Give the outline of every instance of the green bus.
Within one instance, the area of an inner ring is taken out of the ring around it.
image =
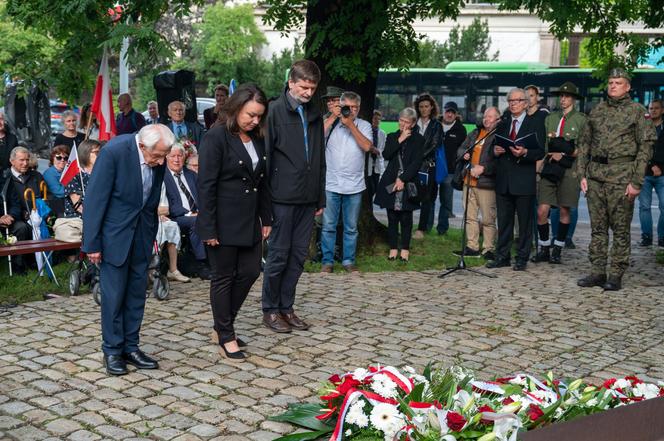
[[[604,98],[605,94],[600,87],[601,81],[592,77],[592,69],[556,67],[552,68],[543,63],[521,62],[452,62],[443,69],[433,69],[415,68],[403,73],[395,69],[387,69],[380,72],[377,81],[376,108],[382,111],[384,122],[381,126],[388,132],[396,130],[396,123],[399,111],[411,105],[418,94],[425,92],[432,94],[441,106],[450,100],[457,103],[463,123],[472,125],[481,120],[483,111],[489,106],[496,106],[502,111],[507,107],[506,96],[510,89],[535,84],[540,90],[542,103],[553,109],[557,107],[556,97],[550,94],[566,81],[572,81],[585,98],[577,103],[578,109],[587,113]],[[633,76],[631,94],[636,101],[646,105],[653,99],[664,98],[664,69],[636,69]]]

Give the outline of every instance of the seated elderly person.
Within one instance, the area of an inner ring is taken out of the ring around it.
[[[198,174],[199,168],[199,156],[197,155],[193,155],[188,158],[187,163],[187,168],[192,171]]]
[[[203,244],[194,227],[197,219],[198,209],[197,174],[184,167],[185,157],[185,151],[181,144],[176,142],[172,147],[166,158],[167,170],[164,176],[164,183],[169,206],[169,218],[177,223],[181,231],[189,237],[190,245],[198,266],[197,272],[201,279],[209,280],[210,271],[207,265],[205,249]]]
[[[204,133],[203,127],[197,122],[190,122],[185,120],[186,107],[184,103],[180,101],[172,101],[168,107],[168,115],[171,121],[167,126],[172,131],[176,138],[176,140],[182,144],[188,140],[192,142],[196,147],[200,146],[200,142]]]
[[[0,204],[0,233],[4,238],[8,234],[17,238],[17,240],[29,240],[31,237],[31,232],[29,227],[22,219],[22,203],[14,189],[14,184],[10,178],[0,172],[0,189],[2,198],[5,203]],[[12,261],[14,271],[18,274],[24,274],[26,270],[22,256],[13,256]]]
[[[62,173],[67,164],[70,150],[66,145],[58,145],[52,149],[50,157],[50,166],[43,174],[44,181],[46,182],[49,194],[49,205],[53,210],[57,217],[64,217],[64,205],[65,189],[60,181]]]
[[[30,168],[31,153],[24,147],[19,146],[14,148],[10,153],[11,173],[11,179],[13,183],[14,192],[18,197],[21,202],[22,219],[28,219],[29,212],[24,202],[23,204],[25,190],[30,187],[38,197],[41,193],[40,187],[45,178],[37,171]]]
[[[165,243],[167,251],[169,267],[167,274],[168,280],[186,283],[190,282],[190,279],[184,275],[178,270],[177,263],[177,257],[181,244],[181,236],[180,229],[177,223],[168,219],[169,209],[169,204],[164,183],[162,186],[160,200],[158,208],[159,222],[157,237],[157,241],[160,249]]]
[[[77,242],[82,240],[82,217],[85,194],[92,171],[100,149],[102,145],[97,141],[88,139],[80,144],[77,148],[78,160],[80,169],[80,173],[74,176],[71,180],[65,187],[64,218],[57,218],[54,226],[55,238],[62,241],[69,242]]]

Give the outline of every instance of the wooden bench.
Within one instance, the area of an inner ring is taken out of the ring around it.
[[[0,257],[27,254],[73,249],[79,249],[81,245],[81,242],[65,242],[59,241],[53,238],[48,239],[19,241],[11,245],[4,245],[0,246]]]

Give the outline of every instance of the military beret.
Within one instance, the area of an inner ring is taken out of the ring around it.
[[[608,79],[609,78],[623,78],[629,80],[627,81],[631,81],[631,77],[630,75],[625,69],[621,68],[614,68],[609,71]]]

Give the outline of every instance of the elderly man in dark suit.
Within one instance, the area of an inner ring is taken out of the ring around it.
[[[175,136],[175,139],[184,144],[186,140],[190,141],[198,148],[200,144],[204,131],[200,124],[197,122],[191,122],[184,120],[185,116],[186,108],[184,103],[180,101],[172,101],[168,107],[168,114],[170,121],[167,126]]]
[[[158,363],[139,349],[139,334],[144,312],[147,282],[147,270],[158,225],[157,211],[165,169],[165,158],[174,142],[174,136],[166,126],[160,124],[146,125],[135,135],[121,135],[114,138],[101,150],[87,189],[83,217],[83,242],[82,249],[93,264],[100,264],[102,347],[107,373],[111,375],[123,375],[127,373],[127,362],[140,369],[158,369]]]
[[[525,91],[516,87],[508,93],[509,112],[506,119],[497,127],[492,145],[496,159],[496,196],[498,227],[498,241],[496,249],[496,259],[487,263],[487,267],[494,268],[510,266],[515,212],[517,216],[519,228],[519,240],[516,261],[513,268],[516,272],[525,270],[530,254],[533,230],[534,202],[536,191],[536,161],[544,157],[543,143],[545,138],[543,127],[534,117],[528,115],[526,111],[528,104]]]
[[[164,183],[169,206],[169,218],[177,223],[181,231],[189,237],[190,246],[198,265],[196,271],[201,279],[210,280],[210,271],[206,263],[206,255],[204,246],[197,232],[194,228],[199,210],[199,203],[196,173],[184,167],[185,159],[185,152],[181,144],[176,143],[167,156],[167,170],[164,177]]]
[[[21,146],[13,148],[10,154],[11,172],[11,178],[13,182],[14,191],[22,203],[21,204],[22,215],[25,220],[29,217],[30,211],[24,202],[25,198],[25,190],[29,188],[33,190],[36,197],[40,197],[41,193],[41,184],[44,180],[43,176],[37,170],[31,170],[29,165],[30,161],[30,154],[29,150]]]

